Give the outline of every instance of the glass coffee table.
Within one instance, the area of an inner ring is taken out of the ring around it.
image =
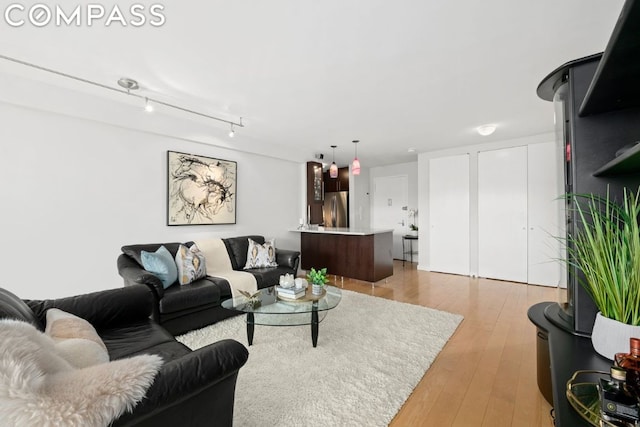
[[[276,326],[292,326],[311,325],[311,334],[313,347],[317,346],[319,323],[325,318],[328,311],[336,307],[341,300],[342,294],[339,288],[332,286],[325,286],[322,295],[316,296],[311,293],[311,287],[308,288],[304,297],[297,299],[286,299],[276,295],[275,287],[266,288],[259,291],[255,299],[255,303],[250,302],[247,297],[241,296],[223,301],[222,307],[228,309],[239,311],[247,314],[246,319],[248,344],[252,345],[255,325]]]

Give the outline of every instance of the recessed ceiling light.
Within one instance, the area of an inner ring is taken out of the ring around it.
[[[411,153],[417,152],[416,151],[416,149],[412,147],[410,148],[408,148],[408,152]]]
[[[492,124],[488,124],[477,127],[476,129],[479,134],[483,136],[487,136],[492,134],[494,133],[496,129],[496,125]]]

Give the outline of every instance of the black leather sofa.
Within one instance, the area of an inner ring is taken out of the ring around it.
[[[118,272],[123,277],[125,286],[144,284],[152,290],[154,297],[153,319],[164,326],[167,330],[176,335],[214,323],[240,313],[222,308],[221,303],[232,296],[229,284],[225,279],[208,276],[186,285],[174,284],[164,289],[160,279],[142,268],[141,251],[155,252],[161,245],[165,246],[174,258],[181,243],[171,243],[141,244],[123,246],[117,261]],[[276,248],[277,267],[243,270],[247,260],[248,238],[264,245],[264,236],[252,235],[223,239],[233,269],[246,271],[254,275],[259,289],[276,285],[280,275],[297,273],[300,252]],[[194,242],[185,242],[185,246],[191,246]]]
[[[7,290],[0,288],[0,317],[22,320],[44,330],[47,309],[55,307],[83,318],[92,324],[106,345],[111,361],[140,354],[156,354],[162,357],[164,362],[145,398],[134,408],[133,412],[124,414],[114,422],[113,426],[228,426],[232,426],[235,389],[238,371],[248,359],[248,351],[243,345],[233,340],[223,340],[194,351],[176,341],[170,333],[150,318],[153,299],[148,287],[139,285],[53,300],[22,300]]]

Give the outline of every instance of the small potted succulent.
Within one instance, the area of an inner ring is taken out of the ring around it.
[[[318,270],[311,268],[310,272],[307,274],[307,278],[312,286],[312,295],[321,295],[323,290],[324,285],[329,282],[327,275],[327,268],[323,268]]]
[[[410,230],[410,235],[417,236],[418,234],[418,226],[414,224],[410,224],[409,226]]]

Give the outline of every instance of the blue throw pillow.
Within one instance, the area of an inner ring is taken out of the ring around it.
[[[154,252],[141,251],[141,260],[144,269],[157,276],[161,281],[165,289],[172,285],[177,279],[177,268],[174,259],[168,250],[163,245]]]

